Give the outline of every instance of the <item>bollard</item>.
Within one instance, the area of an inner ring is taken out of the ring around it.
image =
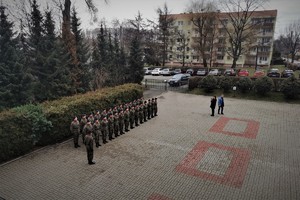
[[[164,80],[165,86],[165,91],[167,91],[167,80]]]

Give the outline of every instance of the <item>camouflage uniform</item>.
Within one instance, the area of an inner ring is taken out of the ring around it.
[[[80,128],[82,136],[82,141],[84,142],[85,133],[84,135],[83,133],[83,129],[87,122],[86,116],[84,115],[81,119],[80,124]]]
[[[148,101],[147,108],[148,116],[148,120],[151,119],[152,108],[152,104],[150,98]]]
[[[93,127],[91,123],[92,122],[88,122],[84,127],[83,129],[83,133],[82,133],[85,139],[86,134],[89,132],[93,133],[91,132],[93,132]]]
[[[130,121],[130,128],[133,129],[134,127],[134,117],[135,113],[134,108],[133,106],[130,110],[130,117],[129,115],[130,119],[129,117]]]
[[[94,134],[94,138],[97,149],[100,145],[101,146],[99,143],[99,139],[101,134],[101,129],[100,131],[101,127],[101,124],[100,126],[99,120],[96,120],[93,126]]]
[[[143,114],[143,105],[140,105],[139,108],[138,112],[139,114],[139,120],[140,124],[143,124],[144,115]]]
[[[145,122],[147,121],[147,117],[148,113],[147,110],[148,112],[147,105],[148,107],[147,102],[148,101],[145,101],[143,107],[144,123]]]
[[[119,133],[119,118],[118,113],[115,113],[114,118],[114,133],[115,137],[118,137],[119,136],[118,131]]]
[[[98,110],[94,117],[94,121],[99,120],[101,119],[101,115],[100,114]]]
[[[93,138],[90,132],[89,131],[85,137],[85,142],[87,153],[88,164],[95,164],[95,162],[93,162]]]
[[[129,109],[126,109],[124,113],[124,120],[125,128],[125,132],[129,131],[129,127],[130,115]]]
[[[151,103],[152,107],[151,112],[152,110],[151,115],[152,119],[154,116],[154,112],[155,108],[153,107],[155,106],[154,103],[155,105],[154,98],[152,98],[152,105]]]
[[[78,144],[79,137],[80,131],[80,124],[76,117],[71,123],[70,128],[71,133],[73,134],[74,146],[75,148],[80,147]]]
[[[108,117],[107,114],[106,110],[103,110],[101,114],[101,120],[102,120],[106,117],[107,118]]]
[[[92,114],[88,117],[88,121],[89,121],[93,124],[95,120]]]
[[[139,126],[138,120],[139,118],[139,106],[135,106],[137,107],[134,109],[134,118],[136,128],[138,126]]]
[[[124,135],[124,114],[122,110],[121,109],[119,116],[119,128],[121,136],[123,133]]]
[[[112,137],[114,130],[114,119],[113,115],[110,115],[109,119],[108,117],[108,128],[109,134],[108,132],[109,140],[115,139]]]
[[[104,144],[108,142],[107,141],[106,138],[107,140],[108,130],[108,122],[106,116],[101,122],[101,128],[102,136],[102,140]]]

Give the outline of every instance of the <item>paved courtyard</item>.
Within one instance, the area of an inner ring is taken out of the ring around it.
[[[95,150],[94,158],[96,165],[87,165],[86,152],[80,140],[81,148],[75,149],[71,140],[41,149],[15,161],[0,166],[0,197],[7,199],[133,199],[155,200],[210,199],[214,200],[221,199],[268,199],[273,200],[300,199],[300,105],[246,100],[230,99],[225,97],[225,104],[224,115],[210,116],[210,98],[172,92],[158,94],[159,115],[127,133]]]

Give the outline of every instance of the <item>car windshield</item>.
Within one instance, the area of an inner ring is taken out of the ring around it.
[[[180,74],[176,74],[178,75],[174,75],[172,78],[172,79],[176,79],[181,78],[182,75]]]

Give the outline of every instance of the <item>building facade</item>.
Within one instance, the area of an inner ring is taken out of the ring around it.
[[[243,51],[237,61],[237,67],[250,66],[270,66],[273,49],[274,33],[277,15],[277,10],[265,10],[263,11],[254,11],[248,19],[251,26],[248,31],[248,39],[247,46],[243,47]],[[184,13],[180,14],[172,14],[168,16],[174,18],[173,29],[174,35],[168,47],[168,52],[166,65],[173,66],[203,66],[203,57],[196,44],[200,36],[199,32],[192,19],[193,19],[196,13]],[[209,44],[205,54],[206,59],[209,67],[229,67],[233,64],[233,59],[230,53],[230,46],[228,34],[228,29],[230,32],[230,28],[224,28],[225,25],[230,27],[230,22],[228,13],[216,12],[216,20],[210,23],[214,23],[213,30],[206,37],[210,38]],[[234,31],[233,26],[231,31]]]

